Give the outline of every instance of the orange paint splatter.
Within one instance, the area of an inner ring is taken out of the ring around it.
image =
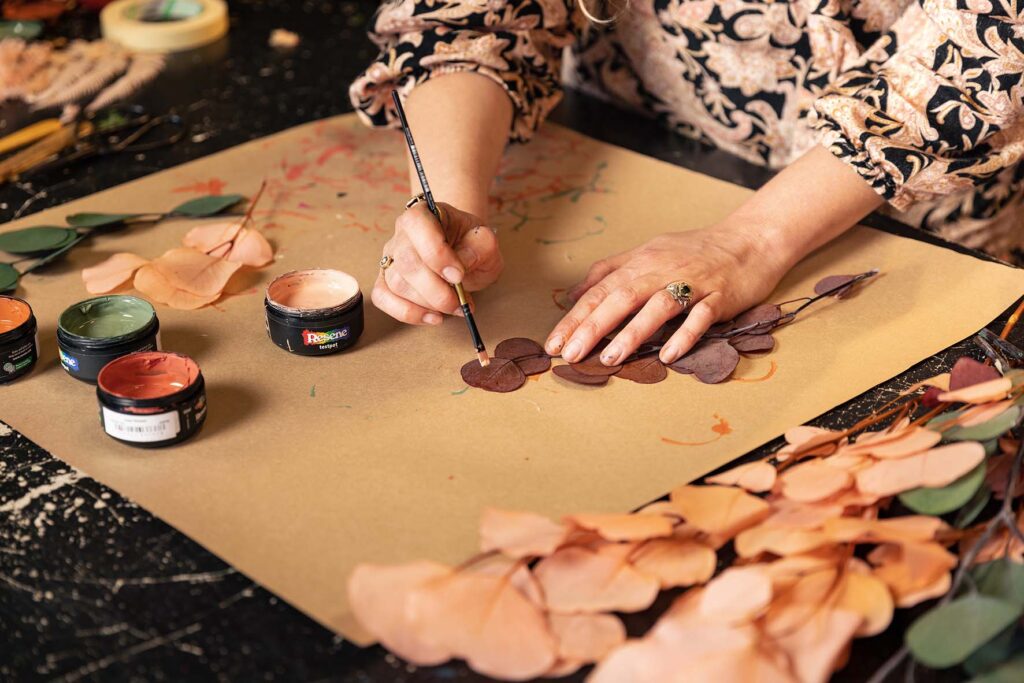
[[[253,217],[262,216],[268,216],[272,215],[276,216],[281,215],[288,215],[310,221],[316,221],[315,217],[301,212],[284,209],[269,209],[267,210],[258,210],[253,212]]]
[[[664,437],[660,437],[661,441],[669,445],[682,446],[698,446],[710,444],[729,434],[733,431],[727,420],[716,413],[714,415],[716,423],[710,427],[711,431],[716,435],[703,441],[681,441]]]
[[[342,154],[347,157],[350,157],[355,150],[355,146],[348,144],[339,144],[328,147],[324,150],[316,160],[316,166],[322,166],[334,156],[338,154]]]
[[[775,361],[771,359],[769,368],[765,374],[759,377],[752,378],[732,377],[732,380],[744,382],[761,382],[769,379],[777,372],[777,365]]]
[[[198,181],[192,184],[178,187],[171,190],[175,193],[190,193],[210,195],[221,195],[227,183],[221,179],[217,178],[212,178],[205,181]]]

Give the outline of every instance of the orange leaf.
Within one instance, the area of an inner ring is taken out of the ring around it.
[[[240,268],[242,264],[229,262],[189,248],[176,248],[168,251],[149,264],[154,268],[172,285],[176,288],[200,297],[208,297],[221,294],[231,276]]]
[[[688,523],[709,534],[718,534],[731,537],[743,529],[756,524],[770,513],[771,509],[768,503],[737,488],[718,486],[696,486],[689,485],[675,488],[669,495],[672,503]]]
[[[601,660],[612,650],[625,642],[626,634],[624,626],[619,618],[608,614],[579,614],[569,615],[553,614],[548,618],[551,630],[558,641],[558,653],[560,658],[569,661],[593,662]]]
[[[565,541],[570,529],[562,524],[558,524],[545,517],[529,512],[511,511],[485,507],[481,515],[479,532],[481,552],[499,550],[509,557],[516,558],[531,556],[545,556],[550,554]]]
[[[771,526],[766,523],[742,531],[735,537],[734,544],[737,555],[743,558],[751,558],[767,552],[782,556],[806,553],[832,542],[830,538],[820,531]]]
[[[777,473],[775,468],[765,461],[756,462],[743,464],[712,477],[706,479],[706,483],[730,486],[737,486],[751,492],[759,493],[771,490],[774,485]]]
[[[845,517],[828,520],[824,526],[824,531],[834,542],[891,542],[896,543],[930,541],[941,531],[948,527],[940,518],[924,515],[907,515],[885,519],[865,519],[850,517]]]
[[[950,373],[942,373],[942,374],[934,376],[918,382],[909,387],[900,394],[902,396],[912,394],[922,387],[926,386],[935,387],[943,391],[949,391],[950,381],[951,377]]]
[[[782,485],[782,494],[789,499],[800,502],[813,502],[827,498],[850,486],[853,480],[849,472],[843,469],[826,465],[816,459],[796,465],[783,473],[780,478]]]
[[[406,602],[413,590],[433,580],[448,576],[452,573],[452,568],[432,562],[419,561],[397,566],[362,564],[355,567],[348,581],[348,596],[354,614],[359,623],[387,648],[404,659],[422,666],[438,664],[452,658],[452,652],[438,643],[429,630],[415,628]]]
[[[207,254],[216,258],[223,258],[229,254],[231,250],[233,245],[230,243],[226,243],[207,252]]]
[[[706,585],[699,607],[701,615],[708,619],[733,623],[750,621],[764,611],[771,602],[773,592],[771,578],[763,568],[757,565],[740,567],[730,567]]]
[[[775,593],[778,593],[780,589],[788,588],[805,576],[829,569],[834,569],[838,562],[836,552],[832,548],[814,553],[791,555],[767,564],[762,565],[772,580]]]
[[[191,229],[182,239],[183,246],[207,253],[224,245],[229,245],[235,239],[242,227],[242,220],[214,223],[205,223]]]
[[[155,268],[150,264],[143,266],[136,272],[133,285],[142,293],[154,301],[182,310],[191,310],[196,309],[216,301],[220,296],[219,292],[211,296],[198,296],[180,289],[176,287]]]
[[[942,437],[939,432],[915,426],[889,435],[888,438],[874,440],[862,445],[860,441],[851,447],[851,451],[871,455],[877,458],[902,458],[928,450],[940,442]]]
[[[225,258],[229,261],[236,262],[253,267],[262,267],[274,261],[274,253],[273,248],[263,235],[255,229],[243,229],[235,239],[233,247]]]
[[[943,594],[948,590],[951,580],[949,571],[957,565],[957,557],[935,542],[905,542],[898,545],[884,545],[874,549],[868,556],[868,560],[875,565],[873,572],[875,576],[887,584],[894,595],[897,606],[903,608],[915,605],[923,601]]]
[[[565,521],[575,524],[582,528],[596,532],[603,538],[610,541],[636,541],[672,535],[673,523],[669,518],[660,515],[650,514],[598,514],[592,513],[566,516]]]
[[[670,539],[655,539],[644,544],[634,555],[632,563],[639,572],[657,578],[662,588],[685,586],[704,583],[714,574],[717,558],[716,553],[704,544],[695,541]]]
[[[418,586],[409,596],[408,609],[419,633],[441,643],[457,656],[465,659],[471,668],[485,675],[513,680],[536,678],[552,667],[556,660],[557,643],[549,630],[542,610],[516,588],[509,572],[499,576],[463,571]],[[524,566],[514,571],[528,571]]]
[[[1015,404],[1015,400],[1006,400],[993,403],[974,406],[966,410],[956,419],[956,423],[961,426],[968,427],[979,425],[992,419],[1000,415],[1006,410]]]
[[[847,610],[860,615],[863,619],[855,634],[859,637],[869,637],[883,632],[891,623],[894,611],[894,602],[888,586],[873,574],[851,571],[846,574],[835,605],[839,609]]]
[[[114,254],[104,261],[94,266],[83,269],[81,274],[87,291],[93,294],[103,294],[113,291],[131,279],[136,270],[150,262],[146,259],[133,253],[122,252]]]
[[[652,604],[660,588],[658,580],[636,570],[629,562],[628,556],[635,546],[631,544],[607,544],[595,550],[577,546],[565,547],[539,562],[534,573],[542,586],[550,611],[568,613],[610,611],[632,612],[645,609]]]
[[[837,667],[854,635],[864,619],[860,614],[844,610],[825,610],[819,612],[793,630],[776,639],[776,643],[789,657],[793,672],[801,683],[823,683],[829,679],[832,673]]]
[[[1012,387],[1011,379],[1007,377],[1001,377],[996,379],[968,386],[960,389],[939,394],[938,400],[944,402],[954,402],[976,404],[985,403],[1006,398]]]
[[[873,465],[856,473],[857,488],[862,492],[879,496],[893,495],[919,487],[932,488],[946,486],[976,467],[985,457],[984,447],[978,442],[962,441],[935,448],[919,454],[897,459],[880,461]]]

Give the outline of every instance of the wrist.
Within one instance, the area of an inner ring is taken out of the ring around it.
[[[743,246],[745,256],[748,262],[759,264],[781,274],[788,272],[805,254],[803,245],[795,243],[792,235],[777,227],[775,223],[766,217],[736,211],[724,220],[720,228]]]

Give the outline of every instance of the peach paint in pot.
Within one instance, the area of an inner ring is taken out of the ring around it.
[[[290,272],[278,277],[269,285],[265,300],[267,332],[270,338],[276,345],[292,353],[309,356],[326,355],[344,350],[355,344],[363,330],[363,298],[357,281],[350,275],[341,271],[328,269],[312,269]]]
[[[12,381],[30,372],[38,360],[37,321],[28,302],[14,297],[0,296],[0,383]]]
[[[114,439],[132,446],[148,448],[174,445],[194,435],[205,421],[207,410],[204,378],[197,363],[185,355],[154,351],[128,354],[108,363],[100,372],[97,379],[97,396],[99,401],[101,422],[105,432]]]

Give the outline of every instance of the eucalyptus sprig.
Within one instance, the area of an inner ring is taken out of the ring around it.
[[[51,263],[99,231],[110,230],[138,223],[155,223],[172,218],[188,218],[195,219],[225,215],[226,211],[246,198],[239,194],[201,196],[183,203],[165,212],[133,213],[103,213],[89,212],[72,214],[66,217],[67,226],[36,226],[0,233],[0,250],[9,254],[23,257],[9,262],[0,262],[0,292],[15,290],[21,277]],[[19,269],[14,266],[31,261],[28,266]]]

